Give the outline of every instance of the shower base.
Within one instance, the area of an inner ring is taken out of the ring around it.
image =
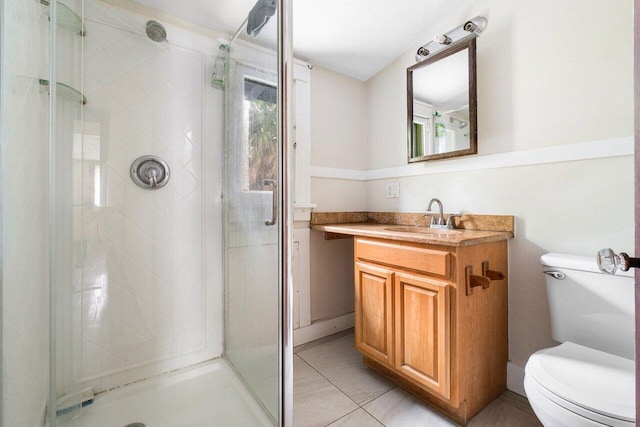
[[[274,426],[224,359],[216,360],[155,377],[116,389],[96,396],[94,403],[83,409],[82,427],[122,427],[140,422],[148,427],[206,427],[212,426],[259,427]]]

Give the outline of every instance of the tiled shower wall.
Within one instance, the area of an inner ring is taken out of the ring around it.
[[[167,27],[169,43],[155,43],[143,35],[147,18],[87,0],[84,81],[88,102],[85,108],[82,160],[83,194],[81,209],[83,243],[85,247],[83,279],[83,379],[96,390],[102,390],[215,357],[222,354],[222,309],[220,175],[223,131],[222,93],[206,84],[208,53],[216,53],[217,47],[213,42],[172,27]],[[141,155],[157,155],[167,162],[171,170],[170,182],[159,190],[145,190],[136,186],[130,177],[130,164]]]
[[[48,237],[48,129],[49,98],[46,92],[41,90],[38,80],[49,76],[48,25],[47,9],[39,1],[25,0],[4,0],[2,13],[4,40],[1,64],[3,73],[2,173],[3,237],[2,245],[4,270],[2,280],[3,329],[2,356],[3,367],[1,415],[4,426],[35,426],[41,421],[48,392],[49,376],[49,358],[48,261],[47,257]]]

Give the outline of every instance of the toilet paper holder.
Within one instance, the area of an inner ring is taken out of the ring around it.
[[[488,289],[492,281],[496,281],[505,279],[506,275],[499,271],[490,269],[489,265],[489,261],[482,261],[482,275],[473,275],[473,267],[470,265],[465,267],[465,273],[466,295],[473,295],[473,288],[478,287],[482,287],[482,289]]]

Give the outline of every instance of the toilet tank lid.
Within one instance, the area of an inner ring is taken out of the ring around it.
[[[596,256],[586,256],[557,253],[548,253],[540,256],[540,263],[545,266],[549,267],[564,268],[575,270],[599,273],[602,274],[598,268],[596,258]],[[633,270],[625,271],[617,270],[616,275],[628,277],[633,277],[634,275]]]

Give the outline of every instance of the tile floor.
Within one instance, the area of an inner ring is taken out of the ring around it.
[[[393,384],[362,365],[362,357],[353,346],[354,338],[352,330],[297,347],[294,358],[294,427],[382,427],[414,427],[423,426],[434,427],[457,426],[457,424],[441,415]],[[540,423],[533,413],[526,399],[512,392],[506,392],[468,423],[472,427],[541,427]]]

